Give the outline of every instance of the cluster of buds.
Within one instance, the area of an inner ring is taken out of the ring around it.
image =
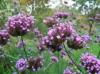
[[[84,39],[80,36],[73,36],[67,39],[67,44],[69,48],[76,49],[80,49],[86,46],[86,43]]]
[[[30,57],[32,58],[29,58],[28,63],[29,61],[29,65],[28,69],[31,69],[33,71],[38,71],[43,65],[43,58],[42,57],[38,57],[34,58]]]
[[[34,20],[33,22],[34,18],[35,17],[28,15],[23,14],[20,14],[13,16],[9,18],[7,24],[9,33],[13,36],[20,36],[24,35],[29,31],[32,26],[33,23],[34,25]]]
[[[9,34],[7,30],[1,30],[0,33],[0,44],[1,46],[6,44],[7,43],[9,38]]]
[[[59,19],[55,18],[57,17],[50,16],[52,17],[46,17],[43,21],[43,23],[49,27],[52,27],[53,25],[58,23]]]
[[[100,74],[100,60],[98,59],[97,58],[97,57],[89,53],[86,53],[82,55],[80,61],[81,59],[81,63],[84,68],[91,74]]]
[[[67,18],[70,14],[66,12],[56,12],[54,15],[58,18]]]
[[[62,48],[62,44],[66,39],[66,37],[69,37],[72,33],[74,30],[72,24],[71,24],[68,22],[64,23],[60,23],[56,25],[50,29],[49,28],[48,35],[44,37],[43,38],[41,41],[39,46],[41,46],[40,50],[41,49],[45,49],[43,48],[42,47],[46,46],[52,50],[53,51],[57,51],[55,50],[60,51]]]

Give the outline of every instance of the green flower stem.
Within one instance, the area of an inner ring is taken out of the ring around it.
[[[28,62],[28,57],[25,46],[24,45],[23,37],[21,35],[21,40],[23,45],[23,49],[25,54],[25,56]]]
[[[71,56],[70,53],[66,48],[64,44],[63,45],[67,54],[69,58],[79,71],[83,74],[85,74],[80,68],[78,64],[77,66],[77,64]]]

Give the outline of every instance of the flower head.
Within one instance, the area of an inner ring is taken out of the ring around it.
[[[86,53],[82,55],[80,61],[81,59],[81,63],[82,65],[89,73],[94,74],[99,74],[100,72],[100,60],[96,58],[97,57],[89,53]]]
[[[86,46],[86,43],[81,36],[74,36],[70,37],[68,40],[67,38],[67,43],[68,47],[72,48],[73,49],[80,49]]]
[[[65,69],[63,74],[75,74],[77,73],[73,72],[74,71],[70,68],[67,68]]]
[[[17,45],[18,48],[24,48],[22,47],[26,45],[25,41],[19,41]]]
[[[44,19],[43,22],[43,23],[49,27],[51,27],[55,24],[57,24],[59,19],[58,19],[54,17],[48,17]]]
[[[41,39],[43,36],[41,32],[40,32],[38,28],[35,28],[33,31],[35,35],[38,39]]]
[[[9,18],[7,24],[9,33],[13,36],[21,36],[26,34],[32,26],[33,23],[34,25],[34,20],[33,16],[26,15],[22,14],[18,14],[18,15],[13,16]]]
[[[83,35],[82,37],[85,42],[89,42],[91,39],[92,38],[88,35]]]
[[[65,12],[56,12],[55,15],[57,18],[67,18],[69,15],[69,13]]]
[[[9,36],[9,34],[7,30],[0,30],[0,45],[4,45],[8,42]]]
[[[56,25],[49,29],[47,36],[43,37],[41,41],[40,40],[40,44],[43,48],[40,49],[44,49],[44,45],[45,46],[50,49],[54,52],[55,51],[60,51],[63,47],[62,48],[62,44],[66,39],[67,37],[71,36],[71,35],[74,31],[74,29],[72,25],[72,23],[68,22],[64,22],[66,23],[60,23]]]
[[[16,67],[18,70],[19,71],[25,71],[28,65],[26,59],[20,58],[22,59],[19,59],[16,63]]]
[[[34,71],[36,71],[40,69],[43,65],[43,59],[40,55],[39,57],[33,58],[34,57],[29,58],[28,63],[29,61],[29,67],[28,68]]]
[[[58,57],[54,56],[51,57],[52,62],[55,62],[53,63],[58,62]]]

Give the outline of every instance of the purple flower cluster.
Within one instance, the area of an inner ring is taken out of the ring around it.
[[[21,14],[19,14],[14,16],[13,16],[9,18],[7,24],[9,33],[13,36],[20,36],[24,35],[29,31],[32,26],[33,23],[34,25],[34,20],[33,16]]]
[[[66,12],[56,12],[55,15],[57,18],[67,18],[70,14]]]
[[[70,37],[68,40],[67,38],[67,43],[68,47],[72,48],[73,49],[80,49],[84,47],[85,47],[86,43],[84,39],[80,36],[74,36]]]
[[[21,72],[26,70],[28,66],[28,64],[26,60],[27,59],[20,58],[22,59],[19,59],[16,63],[16,69],[17,67],[18,71],[22,71]]]
[[[55,50],[60,51],[62,49],[62,45],[61,45],[66,39],[66,37],[69,37],[72,33],[74,30],[72,24],[71,24],[68,22],[64,23],[60,23],[56,25],[50,29],[49,28],[48,35],[44,37],[43,38],[41,41],[39,46],[41,46],[40,49],[40,50],[45,48],[41,48],[44,47],[45,47],[45,46],[49,48],[53,51],[57,51]]]
[[[50,17],[46,17],[43,21],[43,23],[49,27],[52,27],[53,25],[58,23],[58,19],[56,17],[52,16]]]
[[[67,53],[63,50],[61,50],[61,55],[63,58],[67,56]]]
[[[58,62],[58,57],[54,56],[51,56],[52,63],[53,61],[54,63]]]
[[[51,26],[58,24],[56,23],[60,23],[61,18],[67,18],[70,14],[66,12],[57,12],[52,16],[46,17],[43,21],[44,24],[49,27],[53,27]]]
[[[48,36],[51,41],[53,41],[53,43],[57,44],[55,43],[59,44],[60,43],[61,44],[63,42],[65,42],[63,41],[67,38],[66,37],[71,35],[73,31],[73,28],[71,24],[67,23],[60,23],[58,24],[52,28],[48,31]]]
[[[63,74],[75,74],[77,73],[73,72],[74,71],[70,68],[67,68],[65,69]]]
[[[35,36],[39,39],[40,39],[44,36],[43,35],[39,30],[38,28],[34,28],[33,33],[34,31]]]
[[[24,48],[22,47],[26,45],[25,41],[21,42],[23,41],[19,41],[17,45],[17,48]]]
[[[91,74],[100,74],[100,60],[98,59],[97,58],[97,57],[89,53],[86,53],[82,55],[80,61],[81,59],[81,63],[84,68]]]
[[[9,34],[7,30],[1,30],[0,33],[0,44],[1,46],[6,44],[7,43],[9,38]]]
[[[27,60],[22,58],[17,61],[16,64],[16,69],[17,67],[18,71],[23,72],[27,69],[29,69],[33,71],[37,71],[38,70],[42,67],[43,63],[43,59],[44,58],[40,57],[33,58],[32,57],[28,59],[28,62]]]
[[[40,69],[43,65],[43,59],[40,55],[39,57],[33,58],[34,57],[29,58],[28,63],[29,61],[29,65],[28,69],[31,69],[32,71],[36,71]]]
[[[85,42],[89,42],[92,38],[88,35],[83,35],[82,37]]]

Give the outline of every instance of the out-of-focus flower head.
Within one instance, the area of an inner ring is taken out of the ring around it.
[[[58,23],[59,19],[55,17],[51,16],[52,17],[46,17],[43,21],[43,22],[46,26],[51,27],[54,25]]]
[[[70,37],[68,40],[67,38],[67,43],[68,47],[72,48],[73,49],[80,49],[86,46],[86,43],[81,36],[74,36]]]
[[[41,39],[43,37],[43,33],[42,35],[41,30],[40,32],[38,28],[34,28],[33,32],[38,39]]]
[[[0,44],[1,46],[6,44],[8,42],[9,38],[9,34],[7,30],[0,30]]]
[[[18,71],[22,72],[26,70],[28,66],[28,64],[26,60],[27,59],[20,58],[22,59],[19,59],[16,63],[16,67],[18,70]]]
[[[46,46],[47,48],[51,49],[51,51],[60,51],[63,47],[62,47],[62,43],[66,40],[67,37],[69,37],[74,32],[74,29],[72,24],[73,24],[68,21],[68,22],[65,23],[60,23],[56,25],[49,29],[48,34],[47,34],[48,35],[42,38],[42,40],[40,41],[40,45],[39,45],[41,47],[40,49],[44,49],[44,46]],[[43,48],[42,47],[43,47]]]
[[[63,74],[76,74],[71,68],[68,67],[64,70]]]
[[[17,48],[24,48],[22,47],[26,45],[25,41],[21,42],[23,41],[19,41],[17,45]]]
[[[82,65],[89,73],[94,74],[99,74],[100,72],[100,60],[98,59],[97,58],[97,57],[89,53],[86,53],[82,55],[80,60]]]
[[[54,63],[58,62],[58,57],[54,56],[51,56],[52,63],[53,61]]]
[[[7,24],[9,33],[13,36],[21,36],[26,34],[30,29],[34,23],[34,17],[30,15],[20,14],[12,16],[8,19],[8,20]]]
[[[34,57],[29,58],[28,63],[29,61],[29,67],[28,68],[34,71],[36,71],[40,69],[43,65],[43,57],[39,56],[40,57],[32,58]]]
[[[66,12],[57,12],[53,15],[56,16],[58,18],[67,18],[70,14]]]
[[[61,55],[62,57],[66,57],[67,55],[67,53],[63,50],[61,50]]]
[[[67,23],[60,23],[53,27],[54,28],[49,29],[48,34],[49,39],[53,42],[52,43],[56,44],[60,44],[65,41],[66,37],[70,36],[72,33],[74,29],[73,28],[71,24],[68,23],[70,22],[65,22]]]
[[[93,39],[88,35],[83,35],[82,37],[85,42],[88,42]]]
[[[42,38],[39,43],[38,47],[39,51],[42,51],[46,49],[46,47],[50,46],[51,45],[51,41],[49,40],[48,36],[46,36]]]

